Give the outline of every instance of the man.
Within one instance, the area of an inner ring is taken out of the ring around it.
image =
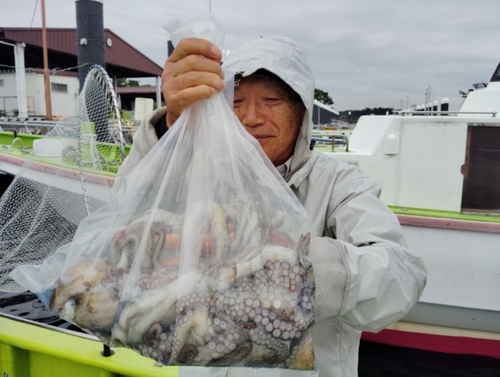
[[[397,217],[378,199],[381,188],[356,167],[309,150],[312,126],[311,117],[313,105],[314,80],[305,56],[292,39],[280,38],[262,38],[245,44],[232,52],[222,65],[236,73],[234,112],[247,131],[258,140],[263,149],[308,212],[312,236],[309,254],[316,280],[315,305],[315,322],[313,335],[317,366],[321,376],[357,376],[358,349],[361,331],[378,331],[403,317],[419,298],[425,285],[426,273],[420,256],[408,250]],[[166,62],[163,77],[163,93],[168,109],[159,109],[146,119],[135,136],[133,148],[122,169],[119,180],[124,180],[128,172],[175,122],[185,108],[199,100],[207,98],[224,89],[220,50],[208,41],[197,39],[183,39]]]

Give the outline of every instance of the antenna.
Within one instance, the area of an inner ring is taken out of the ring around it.
[[[209,11],[211,14],[211,0],[209,0]]]

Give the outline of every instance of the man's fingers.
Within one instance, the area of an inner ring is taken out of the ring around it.
[[[220,64],[222,60],[222,53],[220,49],[212,43],[204,39],[192,38],[185,38],[180,41],[177,45],[172,53],[167,60],[167,62],[176,62],[190,55],[199,55],[203,56]]]
[[[167,62],[164,70],[162,74],[162,80],[171,82],[170,81],[175,79],[188,73],[195,72],[209,73],[217,75],[219,82],[224,78],[224,74],[221,65],[205,57],[197,55],[190,55],[179,61],[174,63]]]
[[[172,126],[184,110],[191,105],[197,101],[209,98],[217,92],[214,87],[207,85],[199,85],[194,87],[190,87],[180,91],[172,95],[169,99],[169,104],[166,120],[168,129]]]
[[[198,86],[187,88],[175,94],[171,100],[173,102],[177,105],[174,107],[179,110],[179,115],[185,109],[197,101],[209,98],[217,92],[212,86],[206,85],[198,85]]]
[[[175,93],[181,91],[185,89],[203,85],[211,86],[217,91],[221,91],[225,88],[223,80],[217,74],[208,72],[193,71],[189,71],[182,75],[175,78],[170,81],[170,86],[171,92]]]
[[[223,71],[220,64],[217,62],[200,55],[190,55],[185,57],[180,61],[168,66],[167,67],[171,75],[175,77],[184,74],[184,73],[193,71],[210,72],[216,74],[223,79]]]
[[[225,85],[221,78],[216,74],[212,73],[195,71],[188,72],[180,76],[173,78],[167,82],[167,80],[163,81],[164,88],[163,93],[168,110],[167,117],[167,127],[170,127],[177,119],[185,108],[198,101],[204,99],[211,97],[212,95],[225,89]]]
[[[163,95],[168,109],[167,118],[167,126],[170,127],[180,115],[184,109],[199,100],[208,98],[218,91],[222,91],[224,87],[223,79],[224,75],[220,64],[222,57],[221,50],[209,41],[203,39],[187,38],[180,41],[166,62],[162,76]]]

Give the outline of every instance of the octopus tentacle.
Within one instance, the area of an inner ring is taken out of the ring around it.
[[[264,264],[268,261],[285,261],[294,266],[297,262],[297,258],[295,254],[291,249],[279,246],[273,245],[266,245],[261,251],[258,256],[250,260],[250,261],[238,263],[236,266],[236,279],[244,277],[252,274],[261,269]]]
[[[254,345],[250,339],[244,339],[241,343],[237,344],[231,343],[225,343],[225,344],[229,350],[224,356],[218,359],[216,358],[214,359],[207,365],[216,367],[227,366],[231,365],[231,361],[244,359],[250,354],[252,350]]]
[[[131,234],[127,235],[125,231],[119,233],[122,237],[115,240],[112,245],[110,252],[111,270],[113,275],[122,275],[126,271],[127,271],[131,264],[136,250],[139,244],[139,238],[135,235]]]
[[[175,307],[177,295],[184,289],[189,289],[199,277],[197,273],[192,274],[185,274],[163,288],[149,291],[147,295],[142,295],[134,301],[132,301],[123,308],[117,324],[113,330],[113,336],[125,343],[127,341],[134,344],[141,340],[143,334],[150,326],[154,322],[171,322],[175,317]]]

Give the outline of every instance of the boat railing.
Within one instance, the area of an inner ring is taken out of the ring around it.
[[[22,131],[22,132],[32,134],[35,129],[39,128],[41,133],[47,133],[42,131],[45,129],[49,130],[56,126],[57,122],[53,121],[39,120],[17,120],[9,118],[4,119],[0,118],[0,129],[6,131],[14,129],[19,132]]]
[[[345,149],[345,152],[349,152],[349,137],[346,135],[340,135],[333,138],[332,139],[332,152],[336,151],[334,149],[336,143],[335,139],[337,138],[341,138],[343,140],[343,144]]]
[[[59,135],[59,129],[64,129],[56,121],[36,120],[21,120],[13,118],[8,118],[0,117],[0,131],[6,131],[26,134],[45,135],[51,131],[55,131],[55,135]],[[139,127],[135,125],[122,125],[121,130],[126,144],[131,144],[133,135]],[[114,122],[110,122],[108,125],[109,132],[116,140],[120,140],[119,133],[119,129]]]
[[[341,145],[339,146],[343,146],[345,152],[349,152],[349,136],[345,134],[341,133],[322,135],[319,133],[313,133],[312,138],[313,146],[317,144],[326,144],[331,145],[331,151],[335,153],[335,147]]]
[[[65,334],[78,337],[87,339],[102,343],[96,336],[86,333],[65,328],[52,326],[44,323],[35,321],[17,316],[9,315],[10,314],[0,312],[0,317],[2,317],[24,323],[31,325],[36,326]],[[103,350],[101,353],[102,356],[107,357],[112,356],[115,351],[107,345],[103,343]]]
[[[420,110],[416,111],[408,110],[404,110],[400,111],[395,111],[394,114],[399,115],[404,115],[402,116],[408,115],[412,116],[427,115],[479,115],[491,115],[492,117],[496,117],[497,112],[476,112],[470,111],[472,112],[456,111],[432,111]]]
[[[17,143],[21,145],[21,150],[24,151],[26,150],[24,144],[23,140],[21,138],[17,137],[15,138],[14,138],[10,145],[11,150],[15,145]]]
[[[77,331],[70,329],[61,327],[57,327],[52,325],[41,322],[39,322],[18,316],[13,315],[1,312],[0,313],[0,317],[8,318],[9,319],[28,324],[36,326],[54,331],[71,335],[100,342],[99,338],[93,335],[83,332]]]

